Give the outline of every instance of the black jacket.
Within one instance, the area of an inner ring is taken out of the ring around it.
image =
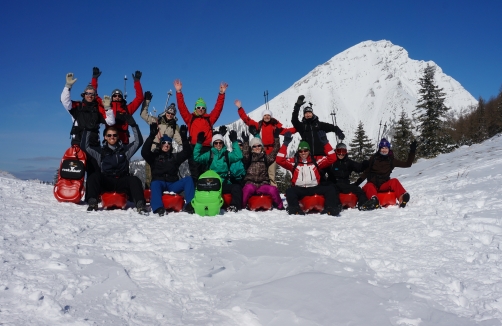
[[[159,180],[167,182],[174,182],[179,180],[178,171],[179,173],[179,166],[192,155],[192,149],[188,140],[183,140],[183,151],[176,153],[172,153],[172,146],[168,152],[164,152],[161,150],[151,151],[151,149],[154,137],[149,136],[146,140],[141,152],[142,156],[151,167],[152,181]]]
[[[320,122],[317,116],[314,114],[312,118],[308,119],[303,118],[301,123],[298,118],[299,112],[301,105],[295,105],[292,116],[292,124],[303,140],[307,142],[310,146],[310,152],[315,156],[324,156],[324,146],[320,140],[318,135],[318,131],[321,130],[325,131],[326,133],[331,132],[335,132],[337,133],[342,131],[338,127],[328,123]]]
[[[352,172],[363,172],[364,168],[363,163],[356,162],[351,159],[347,155],[342,159],[338,159],[334,164],[329,167],[328,172],[328,181],[335,183],[339,183],[350,184],[350,176]]]
[[[82,141],[82,135],[84,130],[90,131],[89,145],[95,147],[100,146],[99,141],[99,130],[100,124],[106,124],[106,122],[99,111],[97,101],[88,102],[84,100],[81,102],[72,102],[77,104],[69,112],[75,120],[70,134],[75,136],[72,139],[72,145],[80,145]]]

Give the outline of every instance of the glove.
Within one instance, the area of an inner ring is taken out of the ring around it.
[[[235,130],[231,130],[229,134],[229,138],[232,143],[236,141],[237,141],[237,132]]]
[[[219,127],[219,133],[224,137],[227,132],[227,127],[223,125]]]
[[[149,101],[151,100],[153,96],[151,92],[150,91],[146,91],[144,94],[144,100],[149,100]]]
[[[322,130],[319,130],[318,132],[318,136],[322,144],[325,145],[329,143],[328,138],[327,140],[326,132]]]
[[[66,84],[65,86],[70,89],[71,89],[73,85],[77,80],[76,78],[73,78],[73,72],[72,74],[71,72],[66,74]]]
[[[241,137],[243,141],[244,142],[248,143],[249,141],[249,135],[247,135],[244,131],[241,133]]]
[[[96,78],[96,79],[100,76],[102,72],[100,71],[98,67],[93,67],[93,71],[92,78]]]
[[[306,103],[305,101],[305,97],[304,95],[300,95],[297,100],[296,105],[301,106]]]
[[[258,132],[257,128],[253,125],[249,126],[249,133],[255,137],[258,133]]]
[[[337,126],[335,126],[335,133],[340,140],[344,140],[345,136],[341,129]]]
[[[205,138],[205,133],[203,132],[199,132],[197,136],[197,143],[202,144],[205,140],[206,136]]]
[[[273,134],[274,139],[277,138],[279,138],[279,136],[283,129],[281,128],[275,128]]]
[[[125,114],[125,120],[128,124],[129,126],[133,127],[137,126],[137,124],[135,120],[132,116],[133,115],[127,114]]]
[[[289,132],[289,131],[285,133],[284,138],[283,144],[287,146],[289,145],[293,138],[291,132]]]
[[[184,142],[188,140],[188,138],[187,134],[188,130],[186,125],[181,125],[179,131],[182,142]]]
[[[151,137],[155,137],[157,135],[158,131],[158,124],[156,122],[152,122],[150,125],[150,132],[149,136]]]
[[[111,97],[109,95],[105,95],[102,101],[103,105],[105,110],[108,111],[110,108],[111,110]]]
[[[417,142],[415,139],[410,145],[410,153],[415,153],[417,148]]]
[[[134,75],[133,73],[132,76],[134,81],[139,81],[142,75],[142,72],[140,71],[135,71]]]

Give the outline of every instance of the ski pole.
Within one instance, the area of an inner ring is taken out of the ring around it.
[[[336,122],[336,112],[334,108],[333,110],[330,114],[332,117],[332,121],[333,125],[337,126],[335,125],[337,125]],[[338,137],[335,132],[335,135],[337,143],[338,144]]]
[[[165,104],[165,108],[164,111],[168,110],[167,109],[169,100],[172,94],[172,90],[170,90],[167,92],[168,96]]]
[[[124,101],[127,97],[127,92],[126,87],[127,79],[127,75],[125,75],[124,78]]]

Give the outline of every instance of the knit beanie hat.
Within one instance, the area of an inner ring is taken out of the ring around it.
[[[312,107],[308,106],[303,109],[303,114],[304,114],[308,112],[312,112],[313,114],[313,110]]]
[[[211,144],[214,144],[215,141],[219,140],[223,142],[224,142],[223,136],[220,134],[214,134],[212,138],[212,140]]]
[[[273,115],[271,111],[269,110],[264,110],[262,113],[262,117],[266,115],[270,115],[271,119],[273,116]]]
[[[166,110],[167,113],[172,113],[170,114],[176,115],[177,111],[176,107],[174,103],[171,103]]]
[[[391,149],[391,145],[389,141],[385,138],[382,138],[379,144],[379,149],[383,148],[381,147],[386,147],[390,149]]]
[[[299,143],[298,150],[302,149],[306,149],[310,151],[310,148],[309,144],[305,141],[303,140]]]
[[[166,141],[171,144],[172,144],[172,138],[168,137],[167,135],[163,135],[160,139],[160,141],[161,143],[165,141]]]
[[[195,105],[194,110],[198,107],[203,107],[207,109],[206,102],[201,98],[200,98],[196,101]]]
[[[250,147],[253,147],[255,145],[261,145],[263,148],[263,144],[261,139],[257,137],[253,137],[255,138],[252,138],[249,142]]]

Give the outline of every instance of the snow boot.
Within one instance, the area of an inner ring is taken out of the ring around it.
[[[136,204],[136,208],[138,213],[144,215],[148,215],[148,212],[146,208],[145,204],[143,200],[139,200]]]
[[[305,215],[305,214],[302,209],[298,206],[294,207],[289,207],[286,209],[289,215]]]
[[[230,206],[227,208],[227,212],[233,212],[237,213],[238,211],[238,209],[234,206]]]
[[[94,198],[90,198],[88,201],[89,207],[88,205],[87,212],[98,211],[98,203],[96,199]]]
[[[189,204],[188,202],[183,210],[183,212],[185,212],[189,214],[194,214],[195,212],[195,211],[191,203],[190,201]]]
[[[406,207],[407,202],[410,200],[410,196],[407,192],[403,194],[400,198],[399,203],[400,201],[399,207],[402,208]]]
[[[167,215],[167,213],[164,207],[160,207],[153,212],[155,214],[159,214],[157,215],[162,216]]]
[[[358,209],[365,211],[367,211],[375,209],[380,207],[379,204],[378,198],[375,196],[374,196],[370,199]]]
[[[334,207],[325,207],[320,213],[321,215],[326,214],[334,216],[338,216],[340,213],[342,209],[342,207],[341,205],[337,205],[337,206],[333,208]]]

